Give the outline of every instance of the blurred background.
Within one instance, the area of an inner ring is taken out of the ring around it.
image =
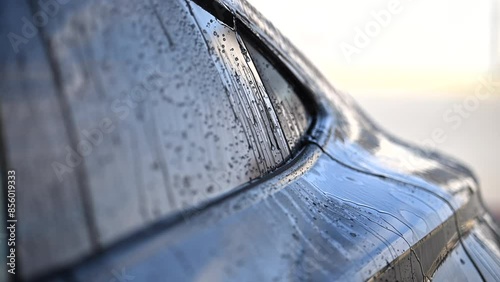
[[[248,0],[263,14],[309,58],[337,88],[352,95],[376,122],[395,134],[414,143],[440,150],[466,163],[480,178],[483,196],[491,212],[500,220],[500,149],[500,25],[500,0],[418,0],[353,0],[349,1],[329,0]],[[436,139],[436,131],[441,132]]]

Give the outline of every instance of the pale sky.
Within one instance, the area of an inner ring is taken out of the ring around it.
[[[499,157],[494,148],[499,143],[500,135],[497,122],[500,111],[500,95],[483,102],[478,110],[472,114],[458,131],[451,130],[442,119],[443,112],[458,103],[462,103],[474,91],[492,63],[492,48],[493,26],[500,32],[500,22],[493,24],[492,0],[400,0],[401,13],[393,14],[388,24],[357,54],[353,55],[350,63],[343,55],[340,47],[343,41],[352,45],[357,28],[364,29],[373,18],[372,12],[386,10],[391,0],[248,0],[280,29],[327,77],[336,87],[352,95],[382,125],[399,136],[422,145],[419,141],[428,139],[435,128],[444,128],[447,133],[447,141],[438,148],[464,161],[477,172],[481,181],[486,202],[492,207],[498,207],[500,202],[498,169],[494,166]],[[498,4],[497,11],[500,17],[500,0],[496,0]]]
[[[456,88],[464,87],[465,81],[475,79],[475,75],[488,71],[492,60],[491,42],[493,31],[492,0],[352,0],[348,1],[328,0],[248,0],[270,20],[329,77],[348,88],[358,85],[359,79],[366,78],[367,87],[386,87],[386,80],[398,80],[398,88],[409,83],[426,84],[439,88],[457,82]],[[356,45],[355,38],[358,29],[365,34],[367,29],[374,31],[368,38],[366,46]],[[384,25],[376,24],[376,14],[386,14]],[[346,48],[341,48],[348,45],[357,48],[356,52],[347,57]]]

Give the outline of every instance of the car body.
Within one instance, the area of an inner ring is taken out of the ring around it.
[[[497,228],[481,202],[478,181],[467,167],[448,157],[403,142],[374,124],[349,96],[335,89],[280,33],[244,0],[189,1],[51,1],[50,9],[34,1],[4,4],[2,29],[25,39],[2,44],[1,120],[3,153],[2,168],[15,170],[17,185],[17,259],[19,280],[76,281],[488,281],[500,281],[500,252]],[[26,32],[32,25],[37,32],[31,38]],[[38,22],[37,15],[48,14],[45,22]]]

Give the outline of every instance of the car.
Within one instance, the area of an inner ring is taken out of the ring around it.
[[[1,29],[6,38],[1,45],[1,141],[4,200],[1,205],[6,218],[3,250],[8,260],[1,278],[14,281],[429,281],[500,281],[500,254],[498,228],[482,203],[478,180],[468,168],[452,158],[403,142],[374,123],[350,96],[334,88],[289,41],[244,0],[90,1],[49,0],[4,2],[0,13]]]

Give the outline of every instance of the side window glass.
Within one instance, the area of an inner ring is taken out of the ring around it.
[[[289,147],[293,150],[298,144],[301,138],[305,134],[311,123],[311,118],[298,94],[299,90],[288,81],[269,60],[265,58],[263,54],[251,41],[247,41],[246,45],[256,67],[265,86],[277,115],[282,128],[286,137]]]

